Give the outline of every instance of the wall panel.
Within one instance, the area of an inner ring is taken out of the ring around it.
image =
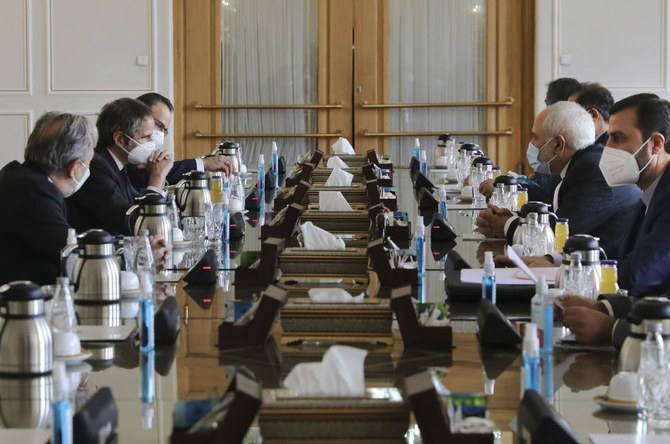
[[[48,68],[50,93],[75,92],[100,93],[109,92],[140,92],[153,90],[155,83],[154,77],[156,60],[155,42],[156,32],[154,24],[154,0],[116,0],[112,2],[105,0],[48,0]]]
[[[25,94],[30,92],[30,18],[31,0],[3,0],[2,11],[0,15],[0,43],[0,59],[2,63],[2,69],[0,69],[0,94]]]

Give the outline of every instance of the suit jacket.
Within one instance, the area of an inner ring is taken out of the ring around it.
[[[600,246],[606,246],[617,241],[623,233],[627,231],[633,218],[635,209],[640,197],[640,189],[634,185],[610,187],[605,180],[598,166],[604,146],[600,145],[593,145],[575,153],[560,184],[558,195],[558,209],[555,211],[557,218],[569,218],[569,229],[571,234],[588,234],[600,238]],[[512,223],[508,233],[509,238],[518,224],[518,220]],[[546,203],[552,203],[553,199]]]
[[[93,228],[99,228],[114,234],[131,234],[126,224],[125,215],[126,211],[134,202],[134,198],[142,195],[130,182],[125,169],[119,170],[110,152],[105,148],[96,148],[95,153],[90,165],[91,174],[80,190],[66,200],[68,211],[68,222],[80,232]],[[133,219],[130,226],[134,224]]]
[[[630,297],[637,298],[649,295],[659,295],[670,290],[670,168],[667,168],[661,176],[648,207],[648,209],[640,199],[635,211],[633,219],[620,241],[606,249],[608,256],[618,260],[618,282],[621,288],[627,289]]]
[[[0,235],[3,252],[0,256],[0,285],[15,280],[29,280],[41,285],[54,284],[59,273],[60,255],[62,248],[66,245],[68,225],[66,218],[67,212],[64,199],[60,191],[40,168],[35,165],[13,161],[6,165],[0,172],[0,206],[3,210],[4,216],[0,218]]]
[[[171,169],[166,177],[167,182],[171,185],[175,184],[181,180],[184,173],[197,169],[197,165],[195,159],[187,159],[180,161],[175,161]],[[144,168],[139,168],[135,165],[129,163],[125,168],[133,186],[140,190],[146,189],[149,178],[149,172]]]

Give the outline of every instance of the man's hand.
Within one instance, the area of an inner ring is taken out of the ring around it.
[[[160,235],[155,236],[151,235],[149,239],[152,250],[154,261],[155,266],[157,270],[161,270],[165,268],[166,264],[172,253],[172,245],[170,244],[164,239]]]
[[[570,329],[578,342],[584,345],[605,346],[611,344],[611,333],[616,319],[598,310],[594,310],[583,306],[574,306],[566,309],[563,315],[564,319],[564,325]]]
[[[148,186],[153,186],[159,188],[164,188],[166,177],[173,165],[173,160],[171,155],[164,150],[156,149],[150,155],[146,167],[150,174]]]
[[[234,173],[234,165],[233,161],[231,157],[225,156],[217,152],[216,155],[202,159],[205,171],[209,171],[224,172],[225,175],[228,176]]]
[[[480,184],[479,188],[479,192],[483,195],[488,199],[490,199],[492,195],[494,188],[494,180],[492,179],[487,179]]]
[[[514,215],[509,210],[496,207],[497,206],[489,205],[487,210],[480,212],[478,218],[476,219],[476,223],[479,228],[478,231],[486,237],[503,238],[505,237],[504,228],[505,222]]]
[[[563,307],[565,309],[573,307],[583,307],[599,311],[605,314],[608,314],[606,307],[600,301],[593,299],[571,294],[566,294],[558,297],[556,299]],[[559,321],[563,320],[563,312],[556,305],[555,314],[555,319]]]

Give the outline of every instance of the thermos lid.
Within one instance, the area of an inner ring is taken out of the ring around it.
[[[670,319],[670,299],[663,296],[658,297],[654,296],[649,296],[641,299],[634,303],[628,315],[628,319],[638,326],[643,320]]]
[[[238,145],[233,142],[228,141],[222,142],[224,143],[219,144],[219,149],[233,149],[237,150],[238,149]]]
[[[27,301],[44,299],[44,296],[40,287],[30,281],[13,281],[0,287],[0,298],[6,301]]]
[[[79,238],[79,245],[85,245],[106,244],[113,243],[114,239],[113,239],[112,235],[105,231],[100,229],[90,229],[83,233]]]
[[[475,144],[469,143],[465,143],[461,145],[460,150],[461,151],[470,151],[474,152],[479,150],[479,146]]]
[[[589,235],[583,234],[577,234],[569,237],[566,241],[564,245],[563,251],[566,255],[576,251],[599,250],[599,244],[598,240],[594,237]]]
[[[455,140],[455,137],[447,133],[446,134],[442,134],[439,136],[438,137],[438,141],[442,141],[446,142],[448,140]]]
[[[493,184],[497,184],[501,183],[507,185],[516,185],[517,183],[517,179],[512,176],[505,175],[501,175],[497,177],[496,177]]]
[[[189,180],[207,180],[208,178],[206,172],[197,170],[193,170],[183,174],[182,178]]]
[[[538,214],[549,214],[549,209],[548,205],[543,202],[539,201],[531,201],[524,204],[519,211],[518,214],[521,217],[526,217],[529,213],[533,212]]]
[[[164,197],[157,193],[150,192],[142,196],[134,198],[136,203],[142,205],[159,205],[163,204],[163,205],[167,204],[167,201]]]
[[[489,165],[493,165],[493,163],[490,158],[482,156],[478,157],[477,157],[472,161],[472,165],[474,166],[480,164]]]

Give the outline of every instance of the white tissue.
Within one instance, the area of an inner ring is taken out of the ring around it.
[[[335,154],[342,155],[342,154],[347,155],[352,155],[356,154],[352,146],[348,140],[340,136],[336,142],[332,144],[333,151]]]
[[[368,351],[347,346],[335,345],[328,349],[324,355],[321,362],[313,363],[299,363],[292,369],[284,381],[284,386],[300,396],[362,397],[365,393],[364,376],[364,362]]]
[[[354,211],[344,197],[341,192],[337,191],[319,191],[319,211],[342,211],[349,212]]]
[[[346,187],[350,186],[353,179],[353,175],[336,166],[331,173],[325,184],[326,187]]]
[[[312,222],[308,221],[301,225],[301,229],[303,236],[304,247],[308,250],[345,250],[345,245],[344,240],[320,228],[313,225]]]
[[[337,167],[344,169],[345,169],[349,168],[345,162],[337,156],[333,156],[329,158],[327,162],[326,167],[331,169]]]
[[[348,292],[341,288],[313,288],[308,290],[308,294],[312,302],[321,303],[362,303],[365,295],[363,291],[357,296],[353,296]]]

